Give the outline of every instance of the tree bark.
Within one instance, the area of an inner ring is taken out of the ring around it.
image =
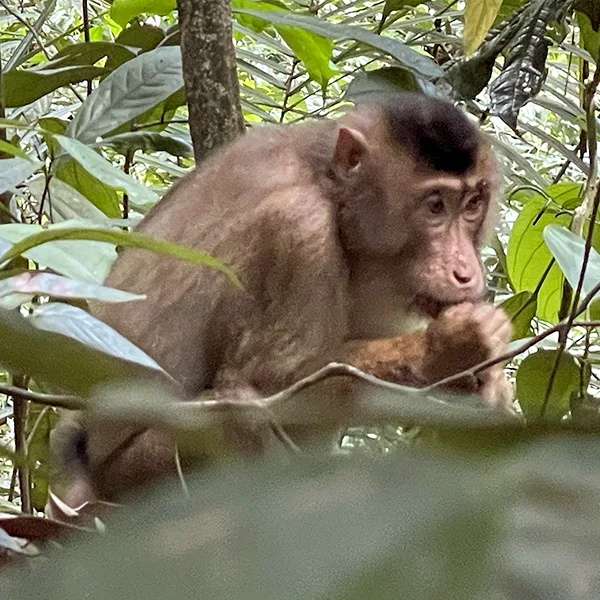
[[[230,141],[244,131],[244,123],[241,108],[232,31],[232,14],[229,0],[177,0],[180,24],[183,71],[189,114],[189,122],[196,163],[200,162],[214,149]]]

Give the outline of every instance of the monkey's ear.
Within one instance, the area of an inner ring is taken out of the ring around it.
[[[338,136],[333,158],[335,163],[339,165],[347,174],[359,168],[368,150],[367,142],[363,134],[356,130],[343,127],[338,130]]]

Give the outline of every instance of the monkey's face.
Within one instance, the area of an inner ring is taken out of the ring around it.
[[[481,235],[489,212],[490,196],[490,187],[486,178],[447,175],[426,179],[414,188],[415,194],[410,228],[416,235],[406,253],[409,258],[408,278],[413,288],[415,309],[434,318],[446,306],[463,302],[479,300],[484,290],[484,277],[479,254]]]

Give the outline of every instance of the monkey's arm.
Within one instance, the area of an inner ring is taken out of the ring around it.
[[[388,339],[348,343],[345,360],[351,364],[382,379],[403,385],[422,387],[469,369],[482,362],[500,355],[511,337],[511,325],[503,311],[491,305],[465,303],[447,309],[423,331]],[[482,394],[487,403],[493,406],[510,402],[511,393],[500,364],[478,375],[467,375],[444,387],[453,391]]]
[[[426,331],[419,331],[414,333],[387,339],[348,342],[345,348],[344,361],[383,380],[414,387],[422,387],[428,384],[423,372],[423,362],[426,351]]]

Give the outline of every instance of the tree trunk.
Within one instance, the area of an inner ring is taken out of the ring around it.
[[[232,14],[229,0],[177,0],[181,33],[181,43],[184,79],[189,113],[189,122],[196,162],[200,162],[215,148],[230,141],[245,130],[241,109],[232,32]]]

